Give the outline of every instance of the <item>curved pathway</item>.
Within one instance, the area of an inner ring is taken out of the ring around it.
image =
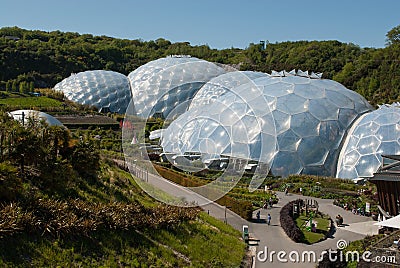
[[[344,240],[348,243],[351,241],[362,239],[367,235],[377,234],[377,226],[374,226],[371,218],[362,216],[356,215],[337,206],[333,205],[333,200],[327,199],[312,198],[310,197],[291,194],[286,195],[281,192],[276,192],[279,198],[279,202],[271,208],[265,209],[260,209],[261,215],[261,219],[265,219],[267,214],[270,213],[272,218],[270,227],[264,223],[251,223],[249,228],[260,240],[257,251],[265,250],[266,246],[270,254],[272,250],[276,252],[283,250],[288,254],[292,251],[299,252],[301,261],[301,254],[305,251],[314,251],[318,259],[322,251],[329,249],[337,249],[337,241]],[[280,209],[290,201],[300,198],[317,200],[319,205],[319,211],[329,215],[334,220],[337,214],[343,215],[345,227],[338,227],[332,237],[321,242],[309,245],[293,242],[284,232],[280,225]],[[257,260],[256,267],[266,267],[273,264],[273,267],[292,267],[294,263],[290,261],[286,255],[287,263],[279,262],[275,253],[272,263],[269,257],[265,262]],[[304,262],[295,262],[296,267],[315,267],[316,263]]]
[[[260,241],[255,253],[262,251],[268,250],[268,259],[264,261],[256,260],[255,267],[289,267],[295,265],[298,267],[314,267],[318,262],[291,262],[288,255],[293,251],[298,252],[301,260],[302,253],[305,251],[314,251],[318,260],[322,251],[330,249],[337,249],[337,241],[344,240],[348,243],[351,241],[362,239],[367,235],[377,234],[377,226],[373,225],[374,221],[370,218],[362,216],[356,215],[332,204],[334,200],[314,198],[292,194],[285,195],[283,192],[276,192],[280,201],[271,208],[265,209],[261,209],[254,211],[253,215],[259,211],[261,214],[261,219],[266,219],[267,212],[271,214],[272,220],[269,226],[264,222],[259,223],[247,221],[228,209],[197,194],[160,176],[150,174],[146,174],[143,180],[159,189],[164,191],[171,195],[185,199],[189,202],[206,203],[205,200],[210,203],[201,207],[212,216],[226,222],[236,229],[242,232],[242,225],[249,225],[249,232],[259,239]],[[284,232],[280,225],[280,209],[290,201],[300,198],[317,200],[319,207],[319,211],[329,215],[333,219],[339,214],[343,216],[345,227],[338,227],[332,237],[321,242],[310,245],[293,242]],[[280,262],[277,257],[278,251],[284,251],[287,255],[282,257],[289,262]],[[137,176],[144,173],[140,168],[135,167]],[[269,258],[274,250],[273,259]],[[266,256],[262,254],[259,256],[263,258]]]

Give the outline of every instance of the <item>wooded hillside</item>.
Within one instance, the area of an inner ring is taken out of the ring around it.
[[[251,44],[245,49],[232,48],[219,50],[210,48],[206,45],[194,46],[187,42],[173,43],[164,39],[158,39],[154,41],[132,40],[57,31],[50,32],[25,30],[16,27],[0,28],[0,89],[18,89],[21,83],[32,86],[32,82],[36,88],[52,87],[57,83],[71,74],[87,70],[103,69],[116,71],[127,75],[136,68],[152,60],[169,55],[180,54],[189,55],[211,61],[236,66],[243,70],[255,70],[263,72],[298,69],[324,73],[323,78],[333,79],[362,94],[373,104],[388,103],[400,100],[399,94],[400,84],[400,46],[399,42],[400,30],[399,26],[389,31],[386,35],[387,44],[386,48],[361,48],[354,44],[348,44],[337,41],[305,41],[258,44]]]

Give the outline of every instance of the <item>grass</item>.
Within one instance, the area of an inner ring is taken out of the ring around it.
[[[329,232],[330,226],[330,220],[329,216],[322,214],[318,214],[318,216],[317,217],[313,216],[313,223],[317,222],[316,231],[317,232],[312,232],[307,230],[305,222],[306,223],[309,219],[309,217],[308,217],[303,213],[295,219],[296,224],[304,234],[304,243],[311,244],[313,244],[321,241],[325,239],[328,232]]]
[[[94,233],[91,237],[81,238],[72,237],[61,239],[24,234],[0,240],[0,267],[24,267],[28,266],[39,267],[175,267],[239,267],[245,252],[245,245],[239,238],[239,233],[221,222],[210,217],[203,212],[197,220],[184,223],[179,226],[172,226],[168,229],[152,230],[143,230],[143,232],[130,232],[122,231],[100,232]]]
[[[200,216],[198,221],[184,224],[170,231],[162,230],[149,233],[151,237],[160,241],[164,241],[174,249],[184,255],[191,256],[191,261],[193,266],[206,266],[207,261],[211,263],[213,267],[239,267],[245,251],[245,244],[239,239],[240,233],[220,221],[214,219],[203,212]]]
[[[93,230],[88,237],[75,234],[62,237],[54,237],[47,234],[21,233],[6,237],[0,238],[0,267],[133,267],[239,267],[246,252],[246,245],[240,238],[240,233],[222,222],[211,217],[203,212],[194,220],[184,222],[175,225],[171,224],[166,227],[156,229],[144,227],[136,231],[110,230],[105,231]],[[100,175],[97,179],[93,178],[88,178],[75,187],[76,194],[80,199],[96,203],[120,202],[124,203],[138,202],[147,207],[154,207],[159,204],[144,192],[136,183],[129,173],[124,171],[107,161],[102,161]]]
[[[60,107],[63,105],[60,101],[46,97],[42,96],[43,97],[13,97],[2,99],[0,99],[0,105],[4,105],[12,107],[16,107],[19,109],[41,108],[48,107]]]

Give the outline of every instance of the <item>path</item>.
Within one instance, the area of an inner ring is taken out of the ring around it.
[[[338,213],[344,217],[344,222],[347,226],[337,228],[333,237],[312,245],[307,245],[293,242],[284,232],[280,225],[279,214],[282,207],[290,201],[300,198],[305,198],[312,199],[308,197],[291,194],[286,195],[281,192],[277,192],[279,203],[268,209],[260,209],[261,215],[261,219],[265,219],[267,214],[270,213],[272,218],[270,227],[265,223],[248,222],[233,212],[218,204],[210,201],[202,196],[163,178],[149,173],[145,178],[148,183],[174,196],[184,198],[189,202],[205,203],[210,202],[206,205],[201,207],[212,216],[223,221],[225,221],[236,229],[241,231],[243,225],[248,225],[251,233],[260,240],[257,252],[264,250],[266,246],[269,254],[273,251],[277,252],[284,251],[288,254],[292,251],[297,251],[300,255],[305,251],[314,251],[318,259],[322,251],[329,249],[336,249],[338,241],[342,239],[348,242],[364,238],[368,234],[377,234],[377,226],[371,225],[374,223],[371,218],[356,215],[339,207],[333,205],[333,200],[326,199],[312,198],[318,201],[319,205],[319,211],[327,214],[334,219]],[[293,266],[293,262],[283,263],[278,261],[276,253],[272,263],[269,258],[264,262],[256,260],[256,267],[288,267]],[[298,267],[315,267],[316,263],[304,262],[294,264]],[[139,168],[137,174],[144,174]],[[257,211],[254,212],[254,218]],[[289,261],[288,256],[285,257]]]
[[[265,219],[267,214],[270,213],[272,218],[270,227],[264,223],[251,223],[250,230],[261,240],[257,251],[263,250],[268,246],[268,252],[274,251],[277,252],[283,250],[288,254],[292,251],[297,251],[300,255],[305,251],[314,251],[318,259],[322,251],[329,249],[336,249],[338,241],[342,239],[348,242],[361,239],[367,235],[377,233],[377,227],[371,224],[374,223],[371,218],[356,215],[337,206],[333,205],[333,200],[325,199],[313,198],[291,194],[287,195],[281,192],[277,192],[280,201],[273,208],[265,209],[260,209],[261,213],[261,219]],[[334,219],[338,213],[343,216],[344,222],[347,226],[337,228],[332,238],[329,238],[321,242],[311,245],[307,245],[293,242],[284,232],[280,225],[279,214],[282,207],[289,202],[298,198],[318,200],[319,206],[319,211],[326,213]],[[282,263],[278,261],[275,253],[273,263],[274,267],[289,267],[294,265],[289,260],[287,255],[288,263]],[[267,267],[272,264],[269,259],[265,262],[256,261],[256,267]],[[295,263],[296,267],[315,267],[316,263],[310,263]]]

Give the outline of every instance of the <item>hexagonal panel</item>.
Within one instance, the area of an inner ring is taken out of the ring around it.
[[[236,157],[240,157],[247,154],[239,150],[249,151],[249,159],[257,160],[267,154],[266,159],[273,158],[271,170],[276,176],[286,176],[292,173],[310,172],[314,174],[327,176],[334,175],[339,148],[346,130],[356,119],[361,114],[354,109],[356,100],[361,112],[368,112],[372,107],[366,103],[362,97],[354,97],[355,101],[349,97],[358,95],[344,93],[349,91],[337,82],[326,80],[312,79],[304,77],[292,76],[290,77],[263,77],[231,89],[215,99],[213,103],[206,104],[197,112],[190,109],[170,125],[165,134],[161,144],[167,148],[169,143],[174,141],[173,135],[175,127],[179,127],[181,121],[201,116],[210,117],[218,120],[221,125],[230,126],[233,136],[246,137],[246,141],[242,139],[231,141],[227,148],[236,148],[231,155]],[[236,119],[230,119],[233,114],[237,114]],[[339,105],[341,101],[345,101],[343,105]],[[245,111],[244,117],[239,115]],[[199,135],[199,142],[203,136]],[[194,133],[199,131],[193,128]],[[260,138],[266,135],[269,138]],[[329,89],[330,94],[326,94]]]
[[[318,130],[320,121],[310,114],[311,113],[306,112],[305,113],[295,114],[291,116],[291,123],[290,121],[291,130],[301,137],[317,136],[318,134]]]
[[[345,146],[342,148],[339,159],[342,159],[338,164],[337,172],[337,176],[343,176],[343,174],[354,174],[354,171],[360,173],[364,176],[371,177],[376,170],[376,164],[379,160],[382,154],[396,154],[400,153],[400,128],[397,120],[400,118],[400,111],[398,106],[395,104],[393,105],[386,105],[382,106],[377,110],[364,115],[354,124],[356,124],[349,133],[346,139]],[[343,161],[343,156],[347,155],[349,151],[352,151],[355,150],[361,155],[361,160],[357,163],[352,163],[348,165]],[[345,168],[347,172],[341,172]]]
[[[294,94],[290,94],[280,97],[282,98],[278,98],[277,103],[277,110],[281,111],[285,111],[289,113],[290,114],[295,114],[305,112],[308,110],[308,100],[302,97],[298,96]]]
[[[381,142],[377,137],[373,136],[368,136],[360,139],[357,145],[357,148],[360,153],[360,154],[364,155],[372,153],[377,151],[378,147],[379,147]]]
[[[104,108],[109,108],[111,112],[121,113],[121,114],[125,113],[129,103],[131,100],[131,93],[128,80],[125,75],[111,71],[95,70],[93,71],[87,71],[74,74],[55,85],[54,90],[58,91],[62,91],[69,100],[82,104],[95,106],[99,109]]]

